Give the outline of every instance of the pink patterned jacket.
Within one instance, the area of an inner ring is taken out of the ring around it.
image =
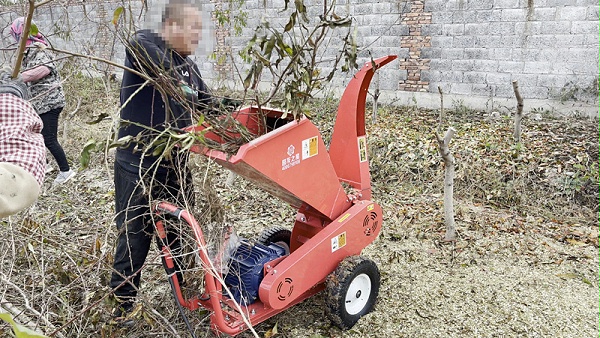
[[[30,103],[11,94],[0,94],[0,162],[7,162],[18,166],[24,169],[35,177],[36,181],[41,185],[44,179],[46,162],[45,158],[46,154],[46,150],[41,132],[43,125],[41,120],[34,108]]]

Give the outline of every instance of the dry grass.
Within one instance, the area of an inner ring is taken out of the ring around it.
[[[382,273],[382,285],[375,311],[360,320],[352,330],[343,332],[331,325],[325,314],[324,296],[320,294],[256,327],[261,336],[277,323],[279,337],[472,337],[519,336],[593,337],[598,335],[598,121],[545,117],[540,121],[525,120],[522,146],[513,145],[510,119],[489,120],[474,112],[447,115],[458,132],[450,147],[459,161],[455,188],[458,240],[455,244],[442,244],[443,220],[441,189],[443,170],[432,131],[438,123],[436,113],[407,107],[380,111],[379,123],[368,127],[375,200],[384,207],[384,227],[378,240],[363,252],[377,263]],[[76,180],[56,189],[49,188],[53,175],[46,179],[45,191],[34,207],[1,223],[0,299],[3,309],[12,308],[17,321],[44,333],[62,337],[189,337],[173,300],[156,251],[152,251],[142,277],[137,325],[127,330],[110,325],[109,279],[115,233],[113,215],[112,154],[94,153],[89,168],[79,172]],[[231,189],[225,185],[227,173],[200,157],[195,165],[198,206],[196,213],[205,219],[218,218],[221,212],[243,237],[254,237],[263,229],[273,226],[291,226],[294,213],[289,207],[239,178]],[[62,142],[69,157],[76,162],[83,144],[91,138],[102,140],[110,133],[111,119],[92,125],[85,124],[101,112],[114,113],[117,103],[115,95],[98,96],[101,87],[76,92],[84,98],[82,108],[68,123],[68,138]],[[318,101],[314,106],[316,122],[329,134],[336,106]],[[205,312],[188,313],[197,337],[210,337]],[[12,336],[8,327],[0,325],[0,336]]]

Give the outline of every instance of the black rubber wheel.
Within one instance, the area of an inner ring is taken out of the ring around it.
[[[367,258],[360,256],[352,256],[345,259],[341,262],[333,273],[328,276],[326,283],[326,295],[327,313],[331,321],[337,326],[343,330],[347,330],[353,327],[362,316],[371,312],[376,302],[380,286],[380,273],[375,263]]]
[[[282,227],[273,227],[264,230],[258,237],[257,242],[264,245],[268,245],[272,243],[279,245],[285,248],[288,255],[290,251],[290,247],[291,231]]]

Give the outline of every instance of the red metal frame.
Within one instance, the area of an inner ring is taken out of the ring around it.
[[[365,106],[368,88],[375,70],[394,60],[396,56],[392,55],[377,59],[365,65],[354,77],[345,89],[338,108],[336,121],[329,150],[330,156],[336,172],[339,178],[359,190],[360,198],[365,199],[371,199],[371,189],[366,140],[365,121]]]
[[[358,254],[378,236],[382,222],[382,211],[379,205],[371,201],[371,186],[366,148],[364,112],[367,90],[375,70],[393,60],[397,56],[387,56],[366,64],[350,82],[341,100],[330,147],[328,151],[316,126],[306,118],[290,122],[269,132],[263,117],[279,118],[285,113],[276,109],[242,108],[233,116],[258,137],[240,148],[234,156],[197,145],[191,150],[207,156],[223,166],[255,183],[260,187],[299,210],[292,231],[289,255],[270,262],[264,268],[265,274],[259,288],[259,300],[242,308],[225,294],[221,276],[211,266],[201,228],[193,216],[187,211],[165,202],[157,204],[155,210],[157,215],[167,214],[185,221],[193,231],[205,271],[205,293],[198,298],[184,299],[176,275],[171,276],[178,302],[192,311],[201,306],[211,311],[211,326],[213,330],[231,335],[237,334],[248,328],[243,319],[244,315],[251,325],[255,325],[323,290],[326,278],[344,258]],[[191,132],[205,132],[204,136],[219,142],[224,141],[218,136],[206,131],[207,125],[187,129]],[[174,265],[169,246],[162,247],[166,268],[173,269]],[[166,232],[160,220],[156,226],[159,237],[166,241]],[[356,190],[347,194],[341,182],[349,184]]]

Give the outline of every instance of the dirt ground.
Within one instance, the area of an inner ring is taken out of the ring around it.
[[[444,231],[442,196],[443,167],[432,131],[437,124],[437,114],[412,107],[383,108],[375,124],[368,122],[370,158],[373,182],[373,199],[384,208],[384,224],[379,238],[362,253],[377,263],[381,273],[381,290],[374,310],[346,332],[332,326],[325,314],[324,294],[319,294],[254,328],[260,337],[268,337],[276,331],[275,337],[598,337],[599,328],[598,175],[598,120],[558,117],[543,111],[539,119],[526,118],[522,145],[512,143],[511,120],[506,116],[454,110],[443,126],[453,125],[458,131],[450,146],[457,160],[455,204],[458,239],[454,244],[441,241]],[[54,337],[191,337],[172,299],[157,251],[152,251],[143,274],[136,325],[128,329],[110,325],[109,276],[115,237],[113,214],[112,152],[94,152],[88,168],[81,169],[74,180],[58,188],[50,188],[54,173],[46,178],[45,191],[33,208],[0,222],[0,255],[2,259],[0,293],[2,311],[12,313],[17,322]],[[208,183],[217,193],[224,215],[242,237],[253,238],[265,228],[279,226],[291,228],[294,210],[238,177],[230,188],[226,184],[227,172],[199,157],[194,166],[198,194],[205,192]],[[115,96],[97,97],[83,96],[83,106],[74,116],[62,119],[67,128],[63,144],[69,157],[78,168],[80,152],[88,140],[105,141],[113,124],[111,119],[88,125],[103,110],[114,115]],[[314,119],[328,137],[335,112],[332,102],[317,102]],[[213,337],[204,312],[187,313],[197,337]],[[212,200],[202,195],[196,214],[205,214]],[[8,326],[0,325],[0,336],[13,336]],[[238,336],[253,337],[249,331]]]

